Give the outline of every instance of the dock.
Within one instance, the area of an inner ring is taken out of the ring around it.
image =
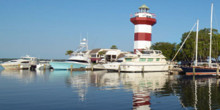
[[[67,70],[71,71],[91,71],[93,69],[91,68],[74,68],[70,69]]]

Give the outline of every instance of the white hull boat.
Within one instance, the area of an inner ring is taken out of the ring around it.
[[[36,70],[41,70],[50,69],[51,67],[49,63],[50,62],[44,61],[40,61],[38,65],[37,63]]]
[[[122,64],[118,63],[118,64],[115,63],[114,65],[110,64],[106,64],[105,66],[105,70],[106,69],[109,71],[113,71],[128,72],[167,72],[169,69],[168,70],[169,66],[170,65],[164,64],[144,64],[136,63],[138,64],[130,63]]]
[[[29,69],[30,68],[29,64],[24,64],[20,63],[22,64],[1,64],[2,67],[7,70],[14,70],[25,69]]]
[[[84,38],[80,43],[80,45],[78,49],[73,53],[72,53],[70,57],[67,61],[61,62],[51,62],[49,63],[52,67],[54,70],[65,70],[77,68],[88,68],[90,65],[89,53],[90,51],[88,49],[88,45],[87,45],[88,43],[86,39]]]
[[[105,69],[109,70],[107,71],[112,71],[129,72],[167,72],[169,69],[169,65],[167,61],[166,61],[164,56],[163,56],[161,51],[155,50],[149,50],[142,53],[139,52],[138,54],[129,54],[125,55],[124,59],[119,61],[120,62],[116,62],[105,64],[104,65]]]
[[[37,62],[37,58],[35,57],[31,57],[27,55],[28,56],[23,57],[20,59],[15,60],[11,60],[7,62],[2,63],[1,65],[4,69],[9,70],[14,70],[25,69],[29,69],[33,66],[36,66]]]

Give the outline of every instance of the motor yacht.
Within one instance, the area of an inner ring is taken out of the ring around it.
[[[5,62],[4,61],[1,65],[4,69],[9,70],[13,70],[26,69],[30,69],[36,67],[37,62],[37,58],[35,57],[31,57],[28,55],[24,56],[26,57],[21,57],[20,59],[12,60]]]
[[[88,49],[88,45],[87,45],[88,43],[86,39],[84,38],[80,43],[80,44],[79,48],[75,51],[71,55],[68,60],[67,60],[63,62],[57,62],[53,61],[49,63],[52,67],[53,69],[58,70],[65,70],[73,68],[86,68],[90,66],[90,62],[91,62],[89,57],[89,53],[90,51]]]
[[[129,72],[160,72],[164,71],[164,72],[169,70],[169,65],[165,58],[165,57],[160,50],[144,50],[141,52],[139,52],[138,49],[136,54],[126,54],[124,58],[122,59],[120,59],[116,62],[115,62],[104,64],[105,69],[107,69],[108,71],[112,71]]]

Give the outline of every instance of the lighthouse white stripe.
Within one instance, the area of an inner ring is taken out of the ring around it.
[[[134,44],[134,49],[150,49],[151,45],[151,41],[135,41]]]
[[[135,25],[135,33],[152,33],[152,26],[151,25],[141,24],[137,24],[139,25]]]

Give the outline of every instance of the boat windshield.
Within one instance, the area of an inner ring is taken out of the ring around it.
[[[80,53],[75,53],[77,54],[72,54],[72,56],[84,56],[84,54]]]
[[[30,58],[21,58],[24,60],[30,60]]]
[[[163,53],[159,50],[147,50],[149,51],[144,51],[141,53],[146,54],[161,54]]]
[[[115,62],[123,62],[123,60],[118,60]]]
[[[143,51],[143,54],[153,54],[155,52],[153,51]]]
[[[14,60],[10,61],[8,62],[18,62]]]
[[[162,52],[158,50],[156,50],[155,53],[158,54],[162,54]]]
[[[23,63],[29,63],[29,61],[22,61],[24,62],[20,62]]]

